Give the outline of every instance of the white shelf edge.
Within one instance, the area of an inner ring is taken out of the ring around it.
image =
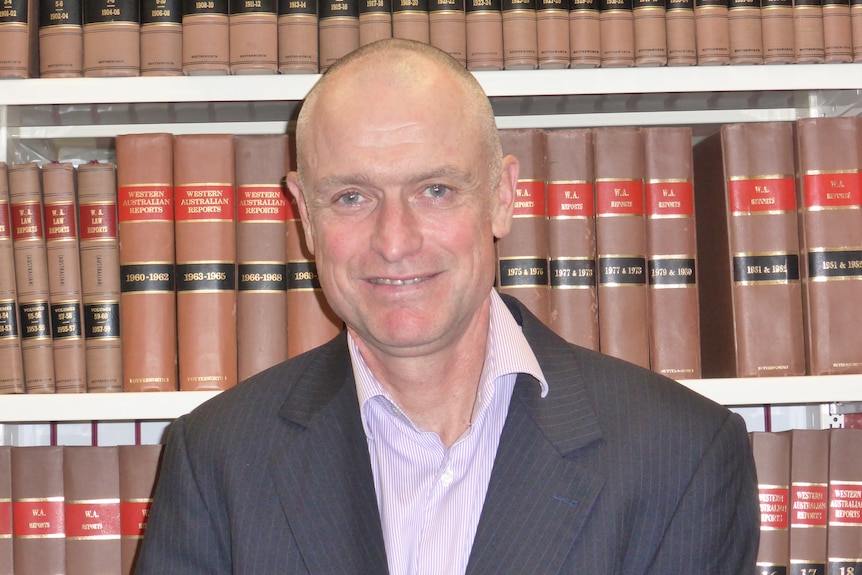
[[[93,138],[112,137],[122,134],[156,133],[168,131],[173,134],[219,134],[226,133],[238,135],[273,134],[282,134],[287,131],[288,121],[268,121],[258,122],[254,121],[177,123],[173,122],[122,124],[50,126],[37,126],[14,128],[8,128],[8,134],[10,138],[22,140],[35,139]]]
[[[771,121],[794,121],[801,117],[799,110],[791,108],[715,110],[647,112],[624,112],[614,111],[598,113],[585,113],[511,116],[498,116],[496,121],[498,129],[540,128],[544,129],[563,128],[584,128],[610,126],[649,125],[695,125]]]
[[[679,383],[723,405],[736,406],[818,404],[858,401],[862,400],[862,374],[851,375],[803,376],[768,378],[725,378],[690,380],[684,380]]]

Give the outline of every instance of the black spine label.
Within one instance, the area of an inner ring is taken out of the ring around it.
[[[273,14],[277,13],[277,0],[229,0],[230,14],[266,13]]]
[[[667,10],[694,10],[694,0],[667,0],[666,7]]]
[[[608,256],[599,258],[599,283],[606,286],[617,285],[646,285],[645,258],[641,257],[627,256]]]
[[[501,258],[499,262],[500,276],[500,287],[504,288],[527,287],[547,287],[549,284],[548,275],[548,263],[547,259],[541,258]]]
[[[253,264],[240,264],[238,267],[238,291],[264,291],[268,292],[277,291],[286,291],[287,287],[287,268],[285,264],[273,263],[257,263]]]
[[[648,277],[649,285],[654,286],[687,286],[696,284],[695,261],[693,258],[663,258],[659,259],[651,259],[648,263]]]
[[[140,8],[139,0],[84,0],[84,24],[90,24],[114,22],[129,22],[140,23],[139,7]]]
[[[814,251],[808,253],[808,263],[809,277],[815,281],[825,281],[831,279],[862,279],[862,250],[851,250],[849,251]]]
[[[288,282],[287,287],[288,291],[303,290],[320,290],[320,286],[319,279],[316,268],[316,263],[312,261],[302,261],[298,262],[291,262],[287,264],[288,274]]]
[[[506,12],[514,10],[536,10],[536,0],[502,0],[502,10]]]
[[[632,0],[599,0],[599,11],[610,11],[614,10],[631,11],[632,9]]]
[[[64,25],[65,26],[73,25],[78,26],[82,25],[83,20],[82,15],[82,5],[80,0],[42,0],[39,5],[40,23],[40,27],[44,27]]]
[[[743,284],[754,283],[785,283],[799,280],[799,257],[794,254],[771,254],[769,255],[742,255],[733,257],[733,272],[734,282]]]
[[[170,264],[135,264],[121,266],[121,293],[145,292],[174,292],[174,266]]]
[[[183,11],[184,15],[200,15],[204,14],[229,15],[229,8],[228,4],[229,0],[184,0],[183,5]]]
[[[182,0],[141,0],[141,21],[142,25],[146,24],[165,23],[171,23],[178,24],[182,22]]]
[[[360,14],[372,14],[376,13],[387,14],[391,13],[392,9],[392,0],[359,0],[359,10]]]
[[[746,8],[750,9],[755,8],[760,8],[761,4],[760,0],[728,0],[728,8],[732,10],[733,9]]]
[[[550,259],[549,266],[550,275],[549,280],[551,288],[590,288],[596,286],[595,269],[595,260],[591,259]]]
[[[761,0],[761,7],[764,8],[784,7],[788,8],[794,6],[794,0]],[[820,4],[819,0],[818,0],[816,5]]]
[[[12,338],[16,338],[20,337],[20,332],[17,317],[16,309],[14,301],[2,301],[0,304],[0,339]]]
[[[646,8],[658,8],[665,9],[666,7],[665,0],[633,0],[632,3],[633,9]]]
[[[236,286],[235,267],[234,263],[212,262],[184,264],[177,264],[177,292],[220,291],[234,291]]]
[[[427,12],[428,8],[428,0],[392,0],[392,9],[393,13],[404,12],[421,12],[423,11]]]
[[[116,338],[120,336],[120,323],[119,304],[116,302],[101,302],[84,305],[84,317],[85,335],[86,339],[99,339]]]
[[[317,15],[318,5],[317,0],[278,0],[278,15],[310,15],[315,16]],[[377,1],[384,1],[382,0],[374,0]]]
[[[485,11],[486,12],[500,12],[502,8],[502,0],[465,0],[465,9],[466,13]]]
[[[359,14],[359,0],[350,0],[339,2],[328,0],[324,0],[319,6],[320,14],[320,18],[339,17],[351,17],[358,18]]]
[[[22,324],[22,339],[33,339],[46,338],[50,336],[50,312],[48,302],[34,302],[32,303],[19,305],[19,313]]]
[[[0,5],[0,24],[9,23],[28,23],[28,4],[27,0],[3,0],[2,5]]]
[[[52,335],[54,339],[66,339],[79,338],[83,336],[81,308],[79,302],[63,302],[65,303],[52,304],[51,309]]]
[[[862,572],[862,561],[846,560],[830,560],[828,566],[828,575],[857,575]]]
[[[695,0],[695,7],[728,7],[728,0]]]
[[[850,0],[822,0],[822,7],[837,6],[850,6]]]
[[[434,12],[457,11],[465,11],[465,5],[464,0],[429,0],[428,2],[429,12],[434,13]]]

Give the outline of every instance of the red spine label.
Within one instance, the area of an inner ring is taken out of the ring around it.
[[[251,185],[247,186],[239,186],[237,190],[238,204],[237,221],[242,223],[247,222],[286,222],[288,213],[287,200],[280,187],[274,186]]]
[[[12,209],[12,227],[13,239],[17,241],[39,239],[44,239],[43,231],[42,218],[40,211],[40,203],[31,203],[13,204]]]
[[[0,539],[5,539],[11,537],[12,533],[12,507],[11,500],[7,499],[0,500]]]
[[[796,210],[795,180],[791,178],[776,178],[774,179],[752,179],[728,180],[727,185],[731,212],[735,215],[769,212],[791,212]]]
[[[65,536],[64,519],[64,505],[62,496],[35,500],[21,500],[13,502],[13,532],[15,537],[26,538],[61,538]]]
[[[794,484],[791,489],[791,500],[792,504],[791,525],[795,527],[826,527],[828,512],[828,487],[824,484]]]
[[[178,222],[187,221],[235,221],[235,195],[233,186],[224,184],[213,184],[211,185],[199,185],[177,186],[175,190],[176,208],[175,217]]]
[[[759,486],[759,497],[761,517],[761,530],[784,530],[788,529],[789,523],[789,504],[790,490],[786,487],[764,486]]]
[[[644,197],[642,180],[598,180],[596,184],[596,216],[644,215]]]
[[[545,187],[543,181],[525,180],[519,180],[515,192],[514,217],[546,217]]]
[[[152,502],[151,498],[146,500],[140,500],[124,501],[120,503],[121,533],[122,537],[127,538],[142,538],[146,529]]]
[[[119,500],[103,500],[67,502],[65,507],[66,535],[67,539],[112,539],[120,537],[120,509]]]
[[[127,186],[118,187],[118,201],[119,209],[118,216],[121,223],[138,221],[165,222],[170,222],[174,221],[173,188],[168,185],[151,184],[153,185]]]
[[[672,181],[656,182],[652,181],[645,184],[646,210],[647,217],[684,217],[693,216],[694,212],[693,195],[693,184],[689,181]]]
[[[90,203],[92,204],[81,205],[79,209],[80,235],[80,240],[112,240],[117,239],[117,213],[116,206],[112,203]]]
[[[595,213],[593,184],[584,182],[549,182],[547,186],[547,209],[549,218],[587,218],[594,217]]]
[[[77,231],[75,223],[75,207],[73,203],[46,204],[44,209],[45,215],[46,238],[48,241],[55,240],[77,239]]]
[[[859,208],[862,204],[862,172],[853,172],[851,173],[828,173],[806,174],[804,178],[804,196],[805,208],[813,210],[836,208]]]
[[[829,525],[846,526],[862,526],[862,483],[856,482],[850,482],[830,481],[829,520]]]
[[[11,239],[11,230],[10,221],[9,204],[6,202],[0,201],[0,240],[7,239]]]

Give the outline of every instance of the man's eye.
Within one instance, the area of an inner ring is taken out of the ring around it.
[[[361,195],[356,192],[347,192],[337,197],[336,201],[341,204],[350,205],[355,205],[361,201]]]
[[[433,198],[441,198],[447,195],[450,191],[449,187],[437,184],[428,186],[425,190],[425,193],[429,196]]]

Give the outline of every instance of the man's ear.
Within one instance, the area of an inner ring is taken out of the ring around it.
[[[494,190],[494,201],[491,214],[493,235],[498,239],[502,238],[509,234],[511,228],[519,173],[519,164],[517,158],[511,155],[507,155],[502,160],[502,167],[499,179]]]
[[[287,174],[286,181],[286,185],[297,207],[297,210],[302,221],[307,246],[311,254],[314,255],[314,237],[311,220],[309,215],[308,208],[303,191],[300,185],[296,171],[292,171]]]

